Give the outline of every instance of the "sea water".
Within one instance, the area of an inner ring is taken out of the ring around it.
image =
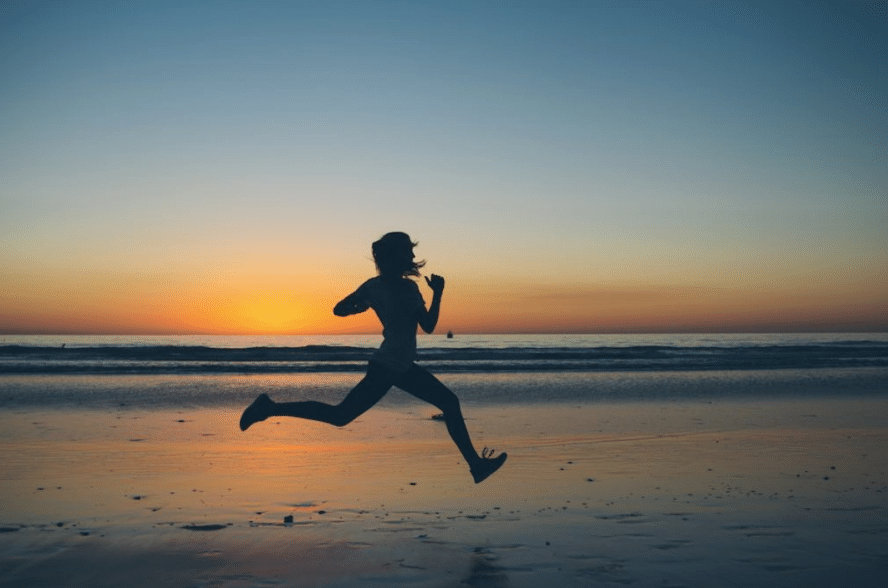
[[[436,335],[419,337],[419,363],[440,377],[466,403],[485,404],[543,402],[616,402],[836,396],[882,395],[888,393],[888,333],[832,334],[561,335]],[[0,336],[0,409],[23,407],[126,407],[149,408],[239,406],[265,391],[277,399],[314,399],[337,403],[359,379],[381,337],[374,335],[341,336]],[[408,395],[388,395],[387,402],[410,402]]]

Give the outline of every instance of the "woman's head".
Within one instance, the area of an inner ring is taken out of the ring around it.
[[[372,244],[373,257],[379,274],[384,277],[420,276],[419,270],[425,265],[424,261],[415,261],[413,251],[417,243],[412,241],[406,233],[400,232],[390,232]]]

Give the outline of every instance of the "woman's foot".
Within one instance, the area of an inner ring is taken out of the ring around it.
[[[475,483],[477,484],[483,481],[499,469],[507,459],[507,454],[504,452],[494,458],[489,457],[495,452],[484,447],[482,451],[482,455],[478,462],[470,469],[472,475]]]
[[[264,393],[258,396],[251,405],[245,409],[240,419],[240,428],[243,432],[254,423],[265,420],[270,414],[271,406],[275,403]]]

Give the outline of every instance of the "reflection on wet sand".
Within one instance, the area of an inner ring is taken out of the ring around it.
[[[460,583],[470,586],[474,586],[484,588],[509,588],[510,585],[508,576],[505,569],[496,564],[498,558],[487,550],[483,548],[476,548],[471,558],[471,567],[468,574]]]
[[[741,585],[790,584],[812,586],[875,586],[881,575],[888,525],[883,497],[888,490],[886,400],[860,399],[799,402],[501,407],[474,410],[482,437],[510,449],[510,467],[478,487],[473,483],[429,412],[379,409],[342,430],[271,422],[256,435],[245,438],[235,426],[238,411],[38,411],[0,414],[0,494],[5,498],[0,527],[0,584],[8,588],[37,586],[242,586],[270,584],[364,588],[368,583],[426,587],[469,585],[513,588],[621,583],[640,585],[709,585],[714,577],[735,577]]]

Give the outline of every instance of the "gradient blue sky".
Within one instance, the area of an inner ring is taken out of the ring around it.
[[[330,307],[372,273],[368,244],[388,230],[405,230],[421,242],[416,254],[449,280],[442,322],[466,331],[888,330],[887,13],[884,2],[208,2],[3,2],[0,6],[0,266],[0,332],[327,332],[376,329],[371,318],[333,319]]]

